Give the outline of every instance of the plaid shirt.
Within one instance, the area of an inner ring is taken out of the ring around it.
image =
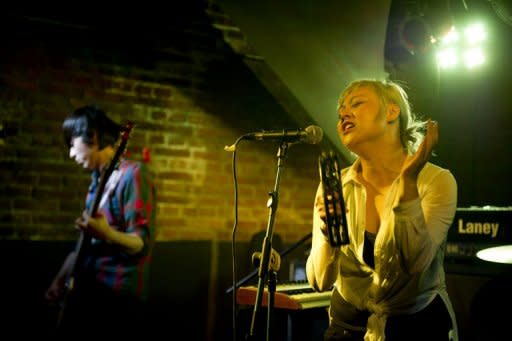
[[[130,255],[121,251],[115,246],[93,238],[84,263],[85,273],[93,274],[96,283],[107,287],[118,293],[126,294],[143,299],[147,298],[149,275],[152,253],[156,231],[155,223],[156,207],[155,189],[146,166],[141,163],[122,159],[118,169],[121,173],[119,180],[105,202],[99,207],[98,211],[105,215],[110,225],[125,233],[134,233],[141,237],[144,243],[143,249],[135,255]],[[86,198],[86,207],[89,212],[94,201],[99,180],[100,172],[93,172],[91,185]],[[103,193],[107,193],[106,187]]]

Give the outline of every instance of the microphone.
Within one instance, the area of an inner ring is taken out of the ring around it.
[[[254,140],[277,140],[291,142],[299,142],[313,144],[317,144],[322,140],[323,136],[323,130],[319,127],[314,125],[310,125],[304,129],[287,129],[271,131],[266,131],[250,133],[244,136],[245,139]]]

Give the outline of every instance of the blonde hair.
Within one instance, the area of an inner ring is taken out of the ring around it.
[[[360,79],[351,82],[342,92],[338,101],[338,109],[346,96],[356,88],[368,86],[372,88],[380,99],[382,110],[390,103],[398,105],[400,109],[399,123],[400,137],[402,146],[410,153],[414,152],[424,137],[425,122],[417,118],[416,114],[412,112],[407,93],[402,86],[395,82],[387,80],[364,79]]]

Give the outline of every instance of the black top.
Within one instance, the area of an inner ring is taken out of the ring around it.
[[[377,235],[366,230],[365,231],[365,235],[363,253],[363,258],[367,265],[374,269],[375,268],[374,259],[374,248],[376,236]]]

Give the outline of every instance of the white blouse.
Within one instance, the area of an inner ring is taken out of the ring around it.
[[[411,314],[422,310],[439,294],[446,305],[451,317],[453,326],[452,337],[454,341],[458,340],[455,316],[446,288],[444,266],[444,253],[448,230],[452,223],[456,209],[457,199],[457,184],[451,172],[428,162],[419,174],[417,183],[419,198],[399,204],[398,177],[393,183],[386,198],[382,217],[374,248],[375,270],[368,266],[363,259],[363,253],[366,210],[366,192],[364,187],[357,179],[357,171],[360,166],[360,161],[356,160],[353,165],[342,170],[343,193],[346,207],[346,213],[350,243],[337,248],[332,248],[320,229],[324,223],[315,210],[313,220],[313,232],[311,252],[307,261],[307,277],[310,285],[322,291],[330,289],[334,285],[342,297],[358,309],[370,311],[366,331],[365,340],[384,340],[384,334],[386,319],[389,314]],[[321,183],[317,191],[317,196],[321,194]]]

